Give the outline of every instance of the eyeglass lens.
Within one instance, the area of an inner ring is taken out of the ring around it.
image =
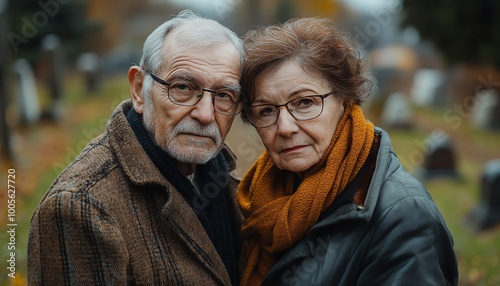
[[[251,107],[247,112],[248,117],[254,126],[259,127],[266,127],[276,123],[280,112],[279,107],[286,106],[287,109],[294,118],[298,120],[309,120],[318,117],[321,113],[323,109],[323,97],[318,95],[319,96],[308,96],[295,99],[281,106],[273,105],[259,105]]]

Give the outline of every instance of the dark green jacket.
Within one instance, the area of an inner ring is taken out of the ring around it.
[[[387,134],[377,127],[376,131],[381,135],[380,145],[375,169],[367,195],[364,206],[360,207],[348,201],[342,205],[334,204],[310,231],[307,237],[286,252],[270,271],[265,280],[264,285],[399,285],[457,285],[458,279],[457,262],[453,247],[453,240],[441,215],[431,197],[422,184],[405,172],[396,157]],[[341,201],[344,194],[348,196],[352,191],[346,190],[337,200]]]

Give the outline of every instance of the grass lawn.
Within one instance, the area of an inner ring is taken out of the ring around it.
[[[462,182],[443,178],[430,181],[424,183],[441,211],[455,240],[455,248],[459,261],[460,285],[500,285],[500,273],[498,269],[500,265],[500,226],[480,233],[475,233],[465,225],[465,219],[468,214],[479,202],[479,182],[483,165],[465,157],[459,160],[458,169],[463,178]],[[399,132],[390,132],[397,153],[401,157],[413,151],[409,147],[411,134],[403,134]],[[500,158],[497,153],[496,158]]]
[[[91,139],[104,131],[106,121],[119,101],[128,98],[128,84],[126,74],[107,79],[98,93],[88,94],[83,92],[82,83],[77,79],[71,80],[66,88],[63,118],[59,123],[44,122],[29,128],[14,128],[13,137],[14,161],[9,163],[2,161],[0,165],[2,189],[6,184],[7,170],[11,168],[16,169],[16,279],[7,278],[6,263],[10,252],[3,242],[8,239],[6,223],[0,224],[0,237],[2,244],[0,251],[1,270],[0,285],[26,285],[26,249],[30,219],[39,201],[59,172],[70,163]],[[416,109],[416,128],[408,131],[388,130],[396,152],[407,170],[411,171],[418,166],[420,156],[425,150],[425,139],[431,131],[440,130],[447,132],[452,137],[457,156],[457,169],[463,177],[462,182],[442,178],[424,183],[442,212],[455,240],[455,248],[459,259],[460,285],[500,285],[500,226],[482,233],[475,233],[465,227],[464,222],[466,216],[479,201],[479,181],[484,164],[491,159],[500,158],[500,133],[490,133],[478,130],[467,123],[465,118],[458,127],[443,120],[443,111],[435,110]],[[237,117],[227,140],[238,156],[240,166],[237,171],[238,175],[243,175],[262,150],[255,132],[250,126],[243,124]],[[1,192],[0,196],[1,212],[0,221],[5,222],[7,217],[7,203],[6,192]],[[47,91],[40,90],[42,97]]]

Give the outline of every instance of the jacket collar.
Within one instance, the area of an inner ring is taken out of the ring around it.
[[[143,149],[127,121],[126,116],[132,107],[131,99],[119,104],[113,113],[108,123],[107,130],[111,147],[113,152],[116,156],[121,167],[125,174],[133,184],[142,186],[154,184],[159,185],[166,185],[167,181],[153,163]]]
[[[364,204],[362,207],[352,203],[345,204],[340,207],[315,225],[311,230],[313,232],[320,228],[345,220],[358,219],[369,221],[372,216],[377,203],[382,186],[387,177],[395,171],[399,165],[392,148],[390,139],[387,133],[380,128],[376,127],[374,131],[380,134],[380,144],[377,156],[375,169],[373,174]]]

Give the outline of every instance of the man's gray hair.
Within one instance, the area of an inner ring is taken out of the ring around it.
[[[187,23],[196,25],[196,29],[186,29],[182,34],[183,44],[187,47],[207,47],[222,43],[231,42],[237,50],[240,56],[240,67],[243,67],[244,51],[242,40],[232,31],[214,20],[204,18],[196,14],[189,10],[184,10],[171,19],[165,22],[153,31],[147,38],[143,47],[143,54],[140,63],[140,67],[145,70],[155,73],[164,63],[163,52],[163,48],[167,34],[177,28]],[[150,77],[146,77],[143,82],[143,91],[147,95],[149,94],[154,80]]]

